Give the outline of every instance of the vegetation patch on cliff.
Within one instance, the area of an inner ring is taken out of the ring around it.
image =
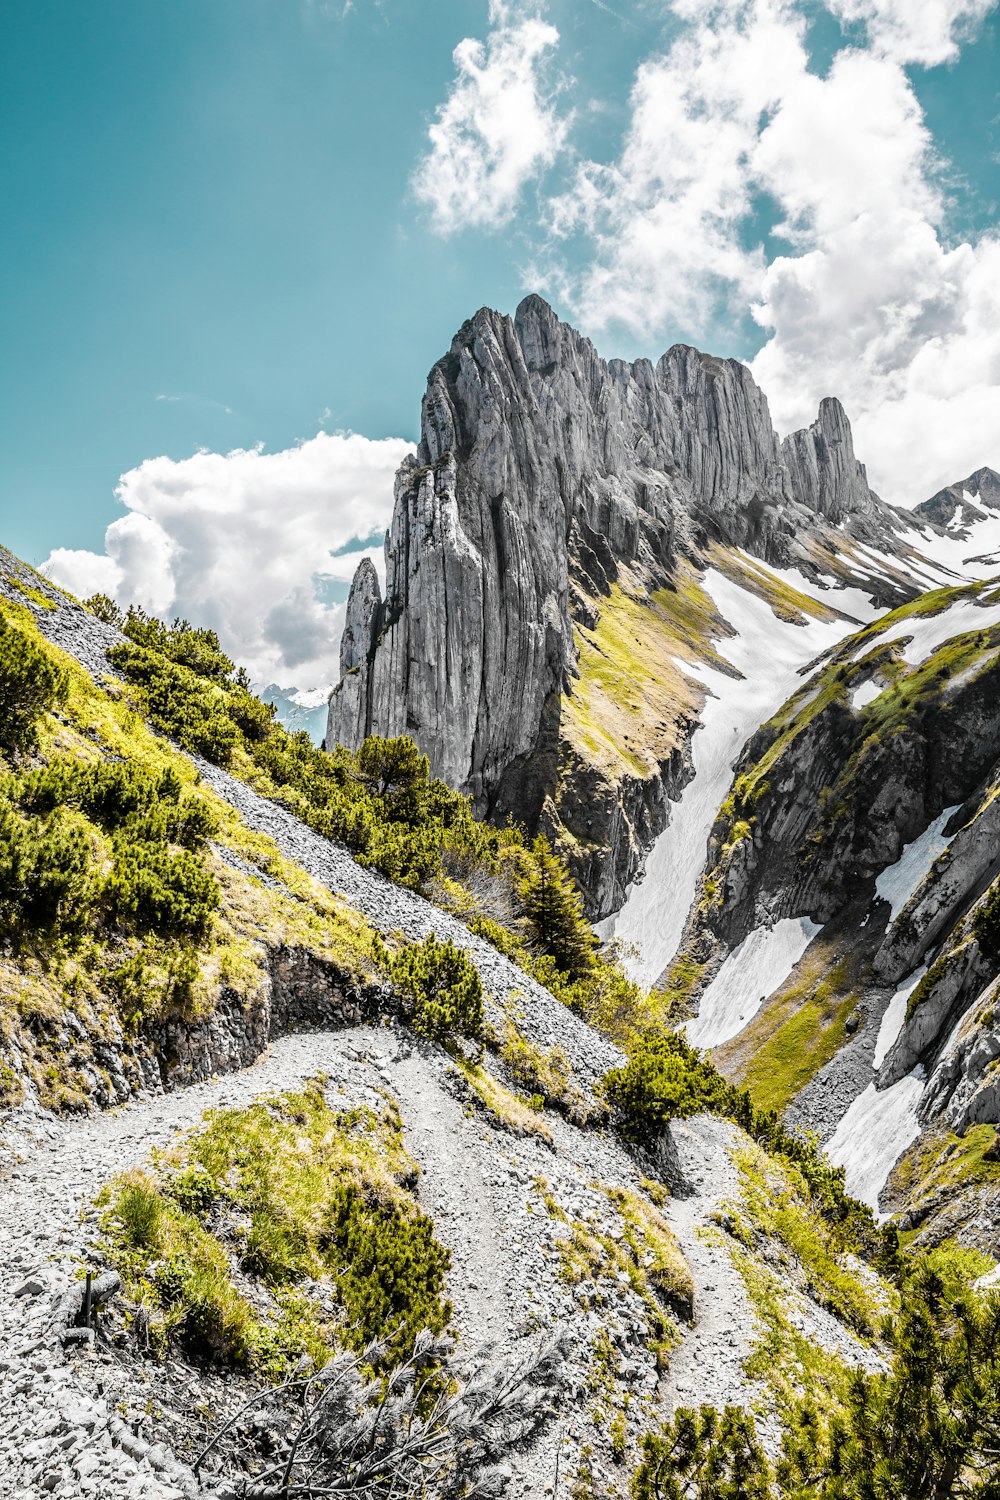
[[[577,624],[578,675],[562,706],[561,730],[582,755],[616,781],[625,776],[650,777],[685,742],[688,725],[697,717],[704,699],[704,688],[676,661],[706,662],[725,672],[731,670],[715,649],[712,641],[731,633],[689,564],[680,565],[673,589],[661,589],[650,595],[629,592],[619,584],[613,585],[610,595],[594,602],[600,616],[594,629]]]
[[[737,1037],[713,1050],[713,1062],[731,1081],[745,1085],[758,1109],[779,1114],[833,1056],[848,1038],[848,1021],[861,1004],[858,992],[866,976],[867,947],[856,942],[861,913],[855,905],[841,919],[829,924],[810,946],[786,983],[776,991]]]
[[[93,1102],[109,1103],[141,1083],[137,1061],[150,1031],[168,1020],[191,1025],[210,1014],[225,987],[251,1003],[260,990],[269,946],[302,946],[359,979],[379,974],[382,950],[364,919],[277,853],[270,841],[249,833],[231,808],[202,785],[190,761],[149,729],[113,684],[102,690],[71,657],[44,640],[27,608],[5,601],[0,609],[0,683],[6,738],[0,753],[0,909],[3,920],[0,1098],[16,1104],[28,1088],[49,1108],[81,1108]],[[113,1085],[108,1069],[125,1069]]]

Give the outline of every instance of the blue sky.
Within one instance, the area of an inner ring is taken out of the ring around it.
[[[678,338],[751,361],[782,429],[809,420],[823,394],[841,394],[876,484],[891,498],[912,502],[984,461],[1000,465],[1000,129],[998,8],[985,0],[556,0],[353,0],[7,0],[0,72],[0,142],[5,231],[0,249],[0,505],[5,543],[78,589],[99,585],[162,610],[209,618],[257,672],[314,687],[334,652],[349,567],[327,561],[386,524],[394,463],[415,434],[425,374],[462,320],[484,302],[511,311],[525,290],[539,288],[607,354],[657,354]]]

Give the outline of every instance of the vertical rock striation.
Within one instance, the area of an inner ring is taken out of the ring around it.
[[[386,541],[386,593],[381,601],[371,563],[362,566],[351,592],[341,656],[342,680],[331,696],[327,742],[357,747],[368,733],[413,735],[438,775],[472,794],[481,813],[514,811],[529,824],[537,821],[560,773],[560,704],[575,672],[574,622],[594,625],[603,599],[626,571],[631,589],[668,587],[678,556],[698,559],[711,540],[748,548],[764,558],[787,561],[795,555],[795,536],[825,522],[880,507],[853,455],[849,427],[838,403],[825,401],[815,428],[779,444],[764,397],[745,366],[678,345],[657,361],[603,361],[589,341],[559,319],[541,298],[523,300],[513,319],[483,308],[462,328],[428,377],[418,450],[396,474],[394,514]],[[647,807],[664,799],[646,788],[641,799]]]
[[[821,401],[818,419],[810,427],[791,434],[782,444],[781,451],[793,491],[810,509],[834,524],[838,524],[847,516],[853,514],[866,517],[880,509],[869,488],[865,468],[855,457],[850,426],[840,401],[831,397]]]

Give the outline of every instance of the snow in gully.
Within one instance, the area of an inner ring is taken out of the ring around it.
[[[702,584],[735,634],[716,643],[716,650],[741,674],[735,678],[707,665],[678,661],[683,670],[698,678],[708,691],[700,723],[690,744],[694,771],[678,802],[671,807],[670,823],[650,850],[643,878],[633,885],[620,912],[607,924],[615,937],[635,950],[627,964],[636,979],[645,984],[655,984],[677,950],[705,860],[710,829],[728,791],[735,762],[749,737],[801,685],[800,670],[856,628],[855,619],[810,620],[801,624],[779,619],[768,604],[715,569],[708,569]],[[839,601],[836,590],[823,593],[824,602],[835,607]]]

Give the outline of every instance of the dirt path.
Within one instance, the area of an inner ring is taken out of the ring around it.
[[[695,1323],[671,1358],[666,1401],[670,1409],[707,1403],[722,1407],[731,1403],[750,1409],[764,1398],[764,1388],[746,1379],[742,1366],[755,1340],[756,1324],[743,1282],[724,1246],[712,1243],[713,1217],[723,1202],[739,1198],[739,1181],[728,1150],[735,1130],[725,1120],[704,1116],[674,1123],[673,1132],[682,1167],[693,1191],[689,1197],[672,1199],[667,1213],[696,1282]]]

